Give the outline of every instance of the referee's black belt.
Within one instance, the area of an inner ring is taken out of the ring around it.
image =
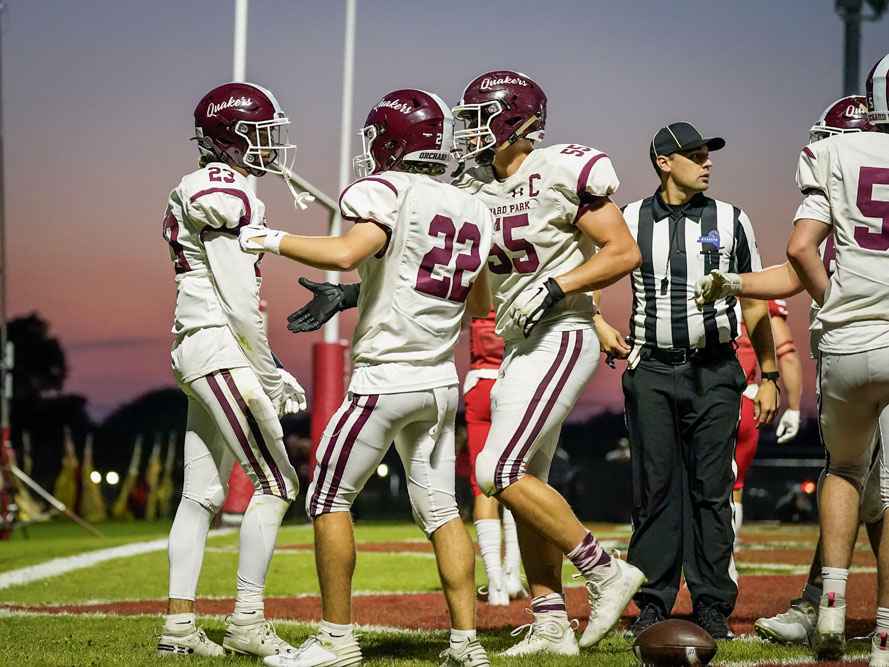
[[[699,362],[736,357],[734,343],[721,343],[701,348],[643,348],[641,355],[643,359],[653,359],[671,365],[680,365],[695,361]]]

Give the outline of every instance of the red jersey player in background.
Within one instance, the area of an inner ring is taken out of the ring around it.
[[[508,605],[510,599],[525,598],[527,594],[520,577],[520,554],[515,522],[511,512],[500,504],[494,497],[488,497],[479,489],[475,475],[475,461],[484,445],[491,427],[491,391],[496,381],[504,353],[504,342],[495,332],[495,312],[493,306],[487,317],[471,319],[469,324],[470,344],[470,368],[465,378],[463,387],[470,468],[470,479],[474,498],[473,515],[479,548],[485,568],[488,581],[487,603],[493,605]],[[501,567],[501,510],[505,551]]]
[[[737,340],[738,344],[737,355],[748,381],[747,389],[743,393],[741,413],[735,453],[737,472],[733,493],[734,511],[733,520],[735,536],[735,550],[738,546],[740,530],[743,520],[742,498],[745,479],[757,449],[759,434],[752,398],[758,389],[757,378],[757,360],[751,343],[747,335],[746,328],[742,328],[742,334]],[[768,305],[777,357],[788,406],[781,418],[776,430],[777,442],[782,443],[792,440],[798,433],[800,422],[800,403],[802,386],[801,363],[786,321],[788,314],[785,300],[769,300]]]

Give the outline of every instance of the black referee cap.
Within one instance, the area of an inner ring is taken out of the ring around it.
[[[672,155],[673,153],[687,151],[707,145],[711,151],[719,150],[725,146],[724,138],[717,137],[704,137],[694,125],[685,121],[680,121],[661,128],[652,139],[650,147],[650,157],[652,164],[656,164],[656,158],[661,155],[666,156]]]

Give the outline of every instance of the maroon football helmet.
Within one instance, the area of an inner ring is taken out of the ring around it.
[[[243,82],[232,82],[214,88],[201,99],[194,112],[196,137],[201,155],[207,159],[220,161],[245,169],[249,174],[260,176],[268,171],[279,172],[281,166],[289,167],[297,146],[288,143],[286,128],[290,123],[271,92],[257,85]]]
[[[852,133],[866,131],[874,131],[874,127],[868,123],[866,101],[863,96],[847,96],[838,100],[825,109],[810,130],[810,141],[817,141],[835,134]]]
[[[534,144],[543,138],[546,116],[546,96],[538,84],[524,74],[506,70],[496,70],[479,76],[467,86],[459,103],[453,110],[454,117],[464,123],[464,129],[455,132],[455,156],[460,163],[473,156],[481,164],[491,164],[495,151],[522,138],[527,138]]]
[[[870,123],[874,125],[889,124],[889,55],[886,55],[874,65],[866,80],[866,101],[868,109],[868,118]]]
[[[354,171],[358,178],[393,169],[403,162],[418,163],[427,167],[430,173],[439,173],[444,171],[450,158],[454,120],[450,110],[437,95],[417,89],[401,89],[385,95],[371,110],[361,131],[363,153],[353,158]]]

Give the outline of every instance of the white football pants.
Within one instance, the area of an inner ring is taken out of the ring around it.
[[[600,353],[600,345],[595,330],[591,326],[568,331],[547,331],[507,344],[499,375],[491,393],[492,410],[491,427],[485,444],[476,461],[475,473],[479,487],[488,497],[516,482],[526,473],[547,482],[550,467],[557,445],[561,426],[596,369]]]
[[[459,516],[455,493],[455,459],[454,422],[459,398],[455,385],[425,390],[388,394],[349,394],[327,425],[316,454],[316,467],[307,493],[306,512],[313,518],[328,513],[349,511],[354,500],[377,468],[393,441],[404,466],[415,521],[428,537],[445,523]]]

